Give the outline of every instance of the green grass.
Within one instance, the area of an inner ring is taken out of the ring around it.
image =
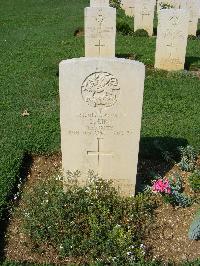
[[[51,153],[60,150],[59,107],[58,82],[58,64],[64,58],[78,57],[83,56],[84,48],[83,39],[73,37],[74,30],[79,26],[83,24],[83,9],[87,2],[74,0],[44,1],[40,0],[36,2],[33,0],[24,1],[20,0],[1,1],[0,22],[0,55],[1,59],[0,64],[0,85],[1,91],[0,114],[0,149],[1,153],[0,160],[0,217],[2,213],[2,205],[6,204],[6,199],[10,194],[15,184],[23,157],[25,153]],[[21,114],[26,108],[30,114],[28,117],[23,117]]]
[[[63,59],[84,56],[84,37],[73,37],[74,31],[79,27],[83,27],[83,7],[90,5],[88,0],[0,0],[1,5],[0,14],[0,88],[1,92],[0,111],[0,218],[4,217],[3,213],[17,181],[20,172],[20,168],[25,154],[49,154],[60,150],[59,105],[58,82],[58,64]],[[141,153],[151,155],[159,150],[158,145],[169,148],[169,144],[174,147],[179,143],[187,142],[200,149],[200,117],[199,112],[200,92],[200,83],[198,77],[192,77],[188,72],[172,73],[148,70],[145,85],[144,103],[142,124]],[[130,54],[135,54],[137,59],[152,67],[154,63],[155,44],[156,38],[148,38],[125,36],[119,34],[117,38],[116,49],[117,56],[126,56]],[[191,69],[200,67],[200,40],[189,40],[187,50],[187,60]],[[26,109],[31,114],[25,118],[20,114]]]

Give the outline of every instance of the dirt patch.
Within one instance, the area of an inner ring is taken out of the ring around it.
[[[192,73],[193,74],[199,78],[200,80],[200,70],[199,69],[196,71],[191,71]]]
[[[177,263],[188,260],[190,261],[196,259],[200,257],[200,241],[192,241],[188,239],[188,229],[199,206],[196,204],[189,208],[174,208],[171,206],[166,204],[159,207],[155,212],[155,219],[153,224],[149,230],[147,238],[144,244],[148,248],[153,259],[168,262],[172,261]]]
[[[147,233],[144,242],[148,255],[149,260],[153,258],[164,262],[173,261],[176,263],[183,261],[196,259],[200,257],[200,241],[190,241],[187,235],[190,224],[196,211],[199,207],[199,204],[194,204],[190,207],[186,208],[175,208],[167,204],[163,204],[161,200],[158,199],[159,205],[155,212],[154,220]],[[21,228],[22,223],[19,216],[17,214],[19,209],[22,208],[22,202],[19,200],[9,224],[6,236],[5,256],[7,260],[25,262],[66,264],[74,262],[80,265],[83,265],[84,260],[76,261],[72,258],[61,259],[54,248],[47,246],[33,247],[30,242],[29,238],[24,234]],[[35,156],[25,184],[22,191],[26,191],[32,188],[41,179],[46,179],[61,170],[61,154],[49,156]],[[181,172],[177,165],[172,167],[165,163],[159,161],[141,160],[138,167],[138,175],[140,179],[149,178],[149,172],[153,171],[158,174],[167,176],[175,171],[180,171],[184,179],[184,183],[185,191],[191,195],[194,195],[187,183],[187,172]]]
[[[83,37],[84,35],[84,29],[83,28],[79,28],[74,31],[74,36],[77,37]]]

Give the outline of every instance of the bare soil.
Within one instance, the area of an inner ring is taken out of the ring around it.
[[[76,37],[83,37],[84,35],[84,29],[83,28],[79,28],[75,30],[74,35]]]
[[[188,230],[195,213],[199,207],[199,204],[195,203],[191,207],[185,208],[175,208],[168,204],[164,204],[160,198],[158,197],[159,206],[155,211],[154,219],[146,234],[144,241],[144,243],[149,259],[161,260],[163,263],[171,261],[178,263],[188,260],[188,261],[200,258],[200,241],[192,241],[188,239]],[[53,248],[48,246],[37,247],[33,247],[28,237],[22,232],[22,223],[20,218],[17,214],[17,210],[23,206],[19,198],[8,226],[6,237],[6,245],[4,250],[6,259],[13,261],[28,262],[66,264],[74,262],[80,265],[83,265],[83,260],[76,261],[71,258],[61,259]],[[25,191],[30,189],[41,179],[46,178],[61,170],[61,155],[59,154],[49,156],[37,156],[33,157],[33,162],[28,174],[27,179],[22,190]],[[144,178],[148,178],[149,171],[153,171],[163,176],[167,176],[175,171],[179,171],[183,177],[184,181],[185,191],[187,194],[194,195],[187,183],[187,177],[188,173],[181,171],[176,165],[171,167],[165,163],[156,161],[152,162],[149,160],[143,160],[139,162],[138,170],[140,179]],[[200,159],[198,163],[200,164]]]

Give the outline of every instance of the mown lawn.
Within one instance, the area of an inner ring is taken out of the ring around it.
[[[19,177],[24,156],[28,154],[50,154],[60,150],[59,105],[58,82],[58,64],[63,59],[84,56],[84,37],[74,37],[74,31],[79,27],[83,27],[84,20],[83,15],[83,7],[90,5],[88,0],[0,0],[0,88],[1,92],[0,109],[0,219],[4,216],[5,208]],[[147,65],[147,75],[145,86],[141,141],[141,156],[158,155],[158,151],[167,149],[174,150],[178,145],[189,143],[195,147],[200,149],[200,79],[193,74],[185,71],[178,73],[169,73],[162,71],[153,71],[155,47],[155,37],[149,38],[126,36],[118,34],[116,46],[116,54],[120,57],[126,57],[132,54]],[[189,40],[186,58],[188,68],[193,69],[200,68],[200,39]],[[22,115],[26,109],[28,116]]]

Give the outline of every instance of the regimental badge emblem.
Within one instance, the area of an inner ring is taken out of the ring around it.
[[[95,72],[88,76],[84,81],[81,87],[81,91],[83,100],[91,107],[100,109],[100,110],[106,107],[110,107],[114,105],[118,100],[120,92],[120,88],[118,80],[111,74],[106,72]]]

